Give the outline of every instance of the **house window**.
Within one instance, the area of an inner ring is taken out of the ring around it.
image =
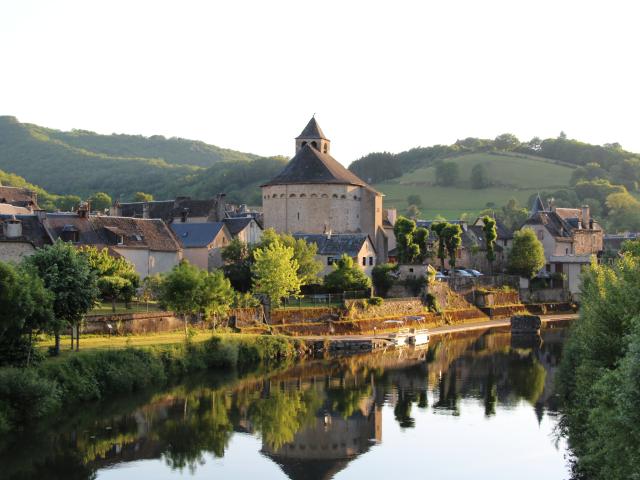
[[[366,266],[366,257],[363,257],[362,260],[362,265],[365,266]]]
[[[333,257],[329,256],[328,258],[327,256],[327,265],[330,266],[337,262],[337,259]]]
[[[119,245],[123,245],[124,243],[124,236],[122,235],[117,235],[117,244]]]
[[[538,238],[539,240],[543,240],[544,238],[544,232],[540,230],[539,232],[538,230]]]
[[[414,272],[414,269],[413,268],[409,268],[409,272],[412,273]]]
[[[369,258],[369,265],[372,266],[373,264],[374,259],[373,258],[371,255]]]
[[[569,254],[569,250],[567,247],[565,250],[565,255],[568,255]]]
[[[297,212],[297,220],[300,220],[300,214],[301,213]]]

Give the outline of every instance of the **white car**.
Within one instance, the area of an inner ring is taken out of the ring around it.
[[[464,270],[473,276],[476,277],[483,276],[484,274],[474,269],[466,269]]]
[[[473,277],[475,276],[465,270],[460,269],[456,269],[455,271],[455,275],[461,277]]]

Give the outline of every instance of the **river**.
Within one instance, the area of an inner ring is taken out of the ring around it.
[[[198,376],[167,389],[74,409],[0,447],[0,478],[135,480],[175,478],[210,479],[392,479],[396,478],[481,479],[570,479],[569,456],[565,440],[557,435],[558,410],[553,389],[554,377],[568,329],[550,326],[543,329],[541,341],[513,339],[506,330],[477,331],[433,338],[427,348],[408,349],[305,362],[271,372]]]

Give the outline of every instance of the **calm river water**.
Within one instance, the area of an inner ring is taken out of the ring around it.
[[[372,354],[304,363],[264,375],[259,374],[198,377],[162,392],[154,392],[65,412],[64,416],[0,450],[0,478],[135,480],[179,478],[208,479],[382,479],[407,478],[472,479],[570,479],[565,441],[556,436],[557,414],[552,382],[567,331],[563,328],[543,329],[542,342],[514,341],[508,332],[494,330],[434,338],[428,348]]]

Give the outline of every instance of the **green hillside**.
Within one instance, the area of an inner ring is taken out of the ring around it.
[[[85,198],[98,191],[105,191],[114,198],[129,199],[137,191],[151,193],[157,198],[171,198],[175,196],[197,194],[205,197],[224,191],[232,202],[255,201],[261,197],[255,186],[276,174],[287,160],[283,158],[266,158],[225,149],[190,140],[126,135],[99,135],[84,131],[63,132],[34,125],[21,123],[14,117],[0,117],[0,169],[16,174],[54,194],[74,194]]]
[[[424,167],[414,170],[399,177],[376,184],[375,187],[386,195],[384,204],[404,211],[408,206],[407,199],[408,195],[419,195],[422,201],[420,209],[422,218],[432,218],[439,214],[449,218],[457,218],[464,212],[475,214],[484,209],[487,203],[492,202],[502,206],[514,197],[523,205],[533,192],[566,188],[569,185],[574,168],[543,158],[514,153],[494,153],[486,152],[465,154],[446,158],[446,162],[457,163],[459,171],[459,181],[452,187],[436,186],[435,166]],[[483,164],[493,186],[481,189],[472,189],[470,185],[471,170],[477,164]]]

